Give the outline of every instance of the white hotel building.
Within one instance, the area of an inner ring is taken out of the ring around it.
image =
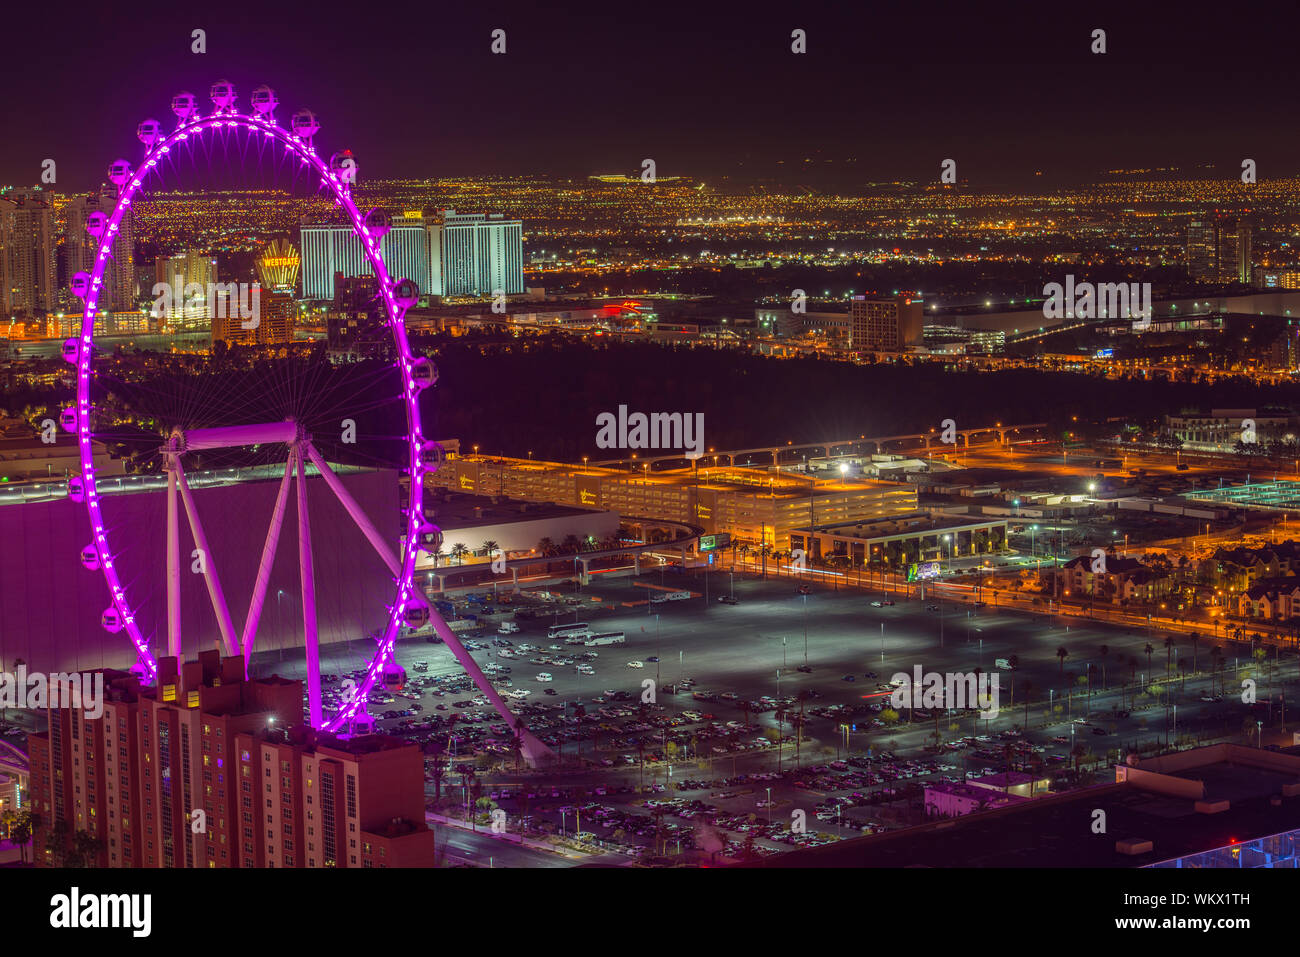
[[[522,223],[517,220],[505,220],[501,214],[463,215],[449,209],[444,211],[442,231],[444,273],[442,294],[446,296],[490,296],[500,290],[509,295],[524,293],[522,238]]]
[[[333,300],[335,273],[348,277],[371,274],[371,270],[359,238],[349,225],[304,225],[300,227],[302,297],[306,300]],[[441,225],[420,218],[394,217],[392,229],[383,237],[382,248],[386,268],[393,277],[413,279],[424,295],[441,295]]]
[[[500,214],[465,215],[444,209],[441,222],[411,215],[395,217],[382,245],[385,263],[391,276],[415,280],[422,295],[447,296],[489,296],[502,289],[507,295],[524,293],[522,238],[522,222],[504,219]],[[334,297],[334,277],[337,272],[349,277],[371,273],[360,240],[348,225],[301,225],[300,230],[302,293],[304,299],[329,300]]]

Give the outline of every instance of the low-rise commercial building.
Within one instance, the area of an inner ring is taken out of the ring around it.
[[[1006,549],[1007,521],[1001,518],[974,520],[964,517],[934,517],[926,513],[918,512],[875,521],[828,523],[792,530],[788,541],[791,548],[803,549],[811,561],[823,561],[834,558],[846,559],[853,565],[883,563],[897,569],[919,562],[993,553]]]
[[[902,483],[830,480],[743,468],[680,469],[666,472],[634,471],[525,460],[471,456],[449,458],[428,481],[431,485],[480,494],[495,494],[530,502],[553,502],[620,514],[625,520],[641,518],[699,525],[708,533],[728,532],[738,541],[784,546],[793,530],[814,523],[862,522],[914,512],[917,506],[916,488]]]

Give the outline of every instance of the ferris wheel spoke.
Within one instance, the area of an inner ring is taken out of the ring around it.
[[[254,592],[250,604],[241,638],[241,647],[244,657],[246,671],[253,649],[254,639],[264,602],[286,510],[289,484],[293,474],[294,456],[291,450],[281,481],[257,575]]]
[[[239,653],[234,641],[233,624],[218,577],[214,559],[209,549],[207,540],[183,469],[178,461],[174,461],[175,474],[194,540],[199,551],[202,571],[221,635],[228,655],[232,656]]]

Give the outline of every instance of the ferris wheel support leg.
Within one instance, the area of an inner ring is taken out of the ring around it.
[[[322,728],[323,719],[316,609],[309,520],[307,510],[307,499],[305,459],[301,445],[292,453],[297,469],[297,514],[299,537],[299,553],[308,690],[309,716],[311,727]]]
[[[430,619],[435,631],[457,659],[479,690],[490,702],[510,729],[520,728],[520,750],[527,763],[534,767],[555,762],[555,753],[520,724],[521,719],[512,714],[496,689],[436,610],[430,609]]]
[[[294,456],[290,453],[280,485],[260,563],[254,590],[241,639],[241,647],[245,662],[245,677],[247,678],[248,663],[253,649],[253,640],[261,615],[287,506],[288,490],[294,467]]]
[[[400,576],[401,568],[399,558],[390,543],[386,541],[320,454],[310,443],[304,443],[308,455],[340,502],[365,535],[381,559],[395,576]],[[424,596],[421,589],[412,589],[411,598],[429,607],[431,622],[436,632],[457,659],[476,686],[491,703],[508,726],[514,728],[519,719],[511,713],[497,691],[459,640]],[[555,761],[554,752],[531,733],[525,730],[521,734],[521,751],[531,767]]]
[[[167,628],[168,654],[180,660],[182,653],[180,618],[180,578],[178,513],[177,464],[173,461],[168,463],[167,518]]]
[[[200,553],[201,567],[228,657],[239,653],[235,644],[233,624],[218,577],[213,557],[196,509],[191,491],[180,463],[176,461],[174,471],[193,537]]]

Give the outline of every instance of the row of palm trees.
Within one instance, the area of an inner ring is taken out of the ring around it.
[[[611,550],[618,548],[622,542],[619,536],[609,536],[598,540],[593,536],[581,537],[570,533],[557,544],[551,537],[544,537],[538,542],[537,551],[542,555],[548,557],[567,556],[585,552]]]
[[[593,536],[581,537],[575,534],[569,534],[558,543],[550,537],[545,537],[540,540],[536,550],[541,556],[550,557],[568,556],[586,552],[617,549],[623,540],[618,536],[609,536],[598,540]],[[494,540],[486,540],[474,549],[463,543],[453,543],[448,550],[441,546],[434,552],[435,568],[444,557],[454,560],[459,567],[468,555],[482,555],[490,558],[495,557],[500,550],[500,544]]]

